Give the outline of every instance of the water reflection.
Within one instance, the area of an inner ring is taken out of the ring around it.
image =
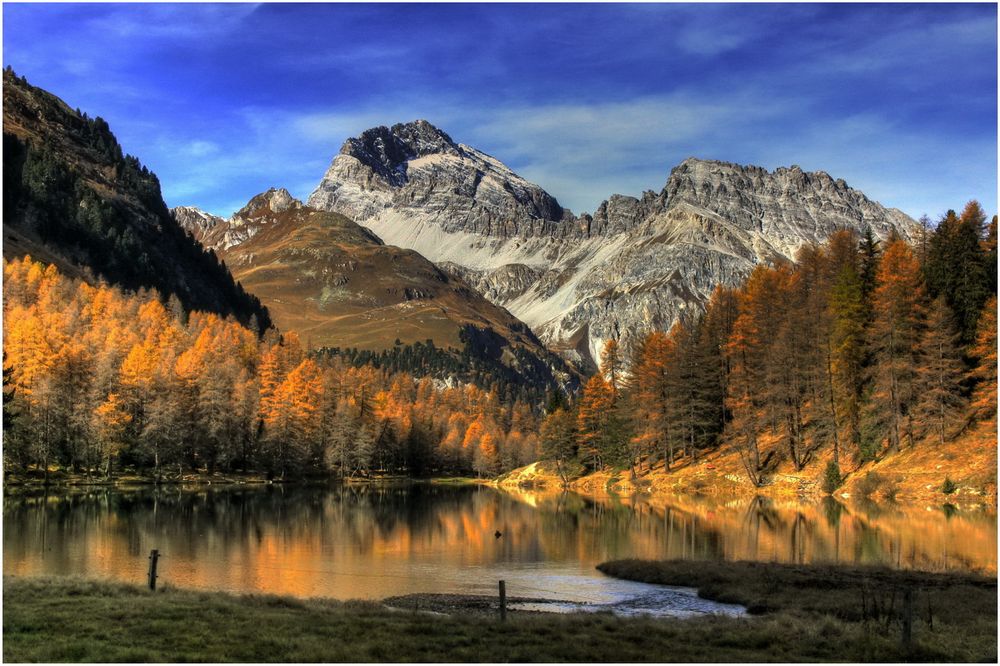
[[[510,595],[536,595],[594,601],[595,564],[613,558],[755,559],[764,561],[878,563],[902,567],[996,571],[997,526],[995,512],[947,513],[939,508],[847,507],[831,500],[813,504],[782,503],[761,498],[731,502],[682,496],[658,501],[609,498],[596,501],[568,493],[506,493],[485,487],[454,487],[418,484],[397,486],[324,488],[265,486],[142,489],[135,491],[96,490],[60,495],[11,495],[4,499],[4,574],[81,574],[142,582],[150,548],[162,551],[162,581],[185,587],[351,598],[376,598],[413,592],[492,593],[499,578],[506,578]]]

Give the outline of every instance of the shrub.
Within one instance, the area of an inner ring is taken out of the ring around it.
[[[876,472],[869,472],[857,483],[856,488],[857,493],[865,498],[868,498],[877,491],[881,483],[882,477]]]
[[[855,487],[856,491],[864,498],[871,498],[872,495],[879,494],[883,498],[887,500],[894,500],[898,490],[894,481],[885,477],[877,472],[869,472],[859,481]]]
[[[958,487],[950,478],[946,477],[941,489],[942,492],[947,495],[954,493]]]
[[[827,464],[822,481],[822,488],[824,492],[831,494],[837,490],[843,484],[843,478],[838,463],[832,460]]]

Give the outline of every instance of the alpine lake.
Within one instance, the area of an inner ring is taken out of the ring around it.
[[[349,599],[375,599],[425,593],[495,595],[502,579],[508,596],[541,599],[522,608],[547,611],[610,610],[620,615],[647,614],[683,617],[703,613],[742,614],[743,608],[700,599],[695,590],[643,584],[611,578],[596,570],[596,564],[615,559],[757,560],[765,562],[871,564],[936,571],[972,571],[997,575],[997,519],[993,510],[841,504],[829,498],[814,504],[763,499],[724,500],[707,496],[682,496],[658,501],[610,496],[596,499],[565,492],[508,492],[484,485],[457,485],[413,482],[338,486],[256,485],[141,486],[131,489],[96,487],[8,492],[3,509],[3,570],[5,575],[75,575],[145,584],[151,549],[159,550],[158,585],[205,590]]]

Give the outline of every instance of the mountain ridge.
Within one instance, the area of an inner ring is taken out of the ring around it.
[[[158,178],[131,155],[126,155],[105,120],[72,109],[59,97],[30,84],[8,67],[3,74],[4,194],[4,256],[15,259],[27,254],[55,265],[67,274],[92,280],[103,279],[132,291],[147,288],[157,289],[165,299],[174,294],[185,308],[235,316],[247,325],[254,319],[259,330],[270,328],[270,316],[252,294],[246,293],[214,255],[194,242],[174,220],[163,201]]]
[[[179,223],[217,251],[240,281],[267,303],[279,328],[295,331],[315,348],[357,349],[380,353],[419,344],[418,355],[427,353],[432,339],[435,353],[459,355],[464,361],[434,357],[470,376],[500,375],[523,382],[542,397],[547,389],[576,387],[579,375],[560,358],[548,351],[529,328],[503,308],[484,298],[460,277],[447,273],[415,251],[385,244],[376,234],[340,214],[314,209],[291,197],[286,190],[273,188],[255,196],[229,220],[218,219],[205,234],[202,230],[205,213],[189,207],[174,208]]]
[[[668,328],[680,317],[702,307],[717,284],[737,285],[757,263],[791,259],[802,245],[821,242],[837,229],[851,228],[884,239],[895,233],[912,240],[918,226],[901,211],[884,207],[825,171],[805,172],[796,166],[768,169],[689,157],[673,168],[659,192],[648,190],[639,197],[612,194],[591,214],[573,215],[540,187],[521,178],[500,161],[463,144],[399,161],[393,168],[406,178],[387,179],[354,153],[348,139],[307,201],[310,206],[347,215],[392,245],[413,249],[457,274],[531,326],[543,341],[579,362],[594,363],[604,339],[619,337],[629,346],[639,332]],[[396,132],[409,135],[417,123],[427,133],[426,120],[379,129],[378,136]]]

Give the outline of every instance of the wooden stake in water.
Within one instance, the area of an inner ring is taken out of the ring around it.
[[[499,595],[500,617],[501,621],[506,621],[506,598],[505,581],[500,579],[499,584]]]
[[[157,564],[159,556],[159,552],[157,549],[153,549],[149,557],[150,565],[149,563],[148,582],[149,588],[155,591],[156,587],[157,571]]]

